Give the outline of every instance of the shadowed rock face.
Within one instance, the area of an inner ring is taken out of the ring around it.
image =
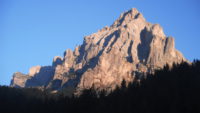
[[[31,68],[30,69],[28,74],[23,74],[19,72],[17,72],[13,74],[13,78],[11,82],[11,86],[16,87],[46,87],[52,79],[55,71],[53,67],[51,66],[42,66],[44,67],[39,66],[35,66]]]
[[[54,62],[52,68],[52,73],[42,72],[41,77],[48,78],[48,79],[45,83],[46,88],[56,90],[67,87],[75,88],[78,93],[84,89],[89,88],[93,86],[98,90],[105,89],[110,90],[114,89],[116,85],[120,85],[123,79],[129,82],[133,81],[135,78],[144,73],[153,72],[155,69],[162,68],[167,62],[170,66],[174,63],[179,63],[186,60],[181,53],[174,48],[174,38],[165,36],[162,27],[158,24],[154,24],[148,23],[140,12],[139,12],[134,8],[122,14],[109,28],[107,26],[95,33],[85,37],[82,45],[76,47],[74,51],[66,50],[64,54],[64,58],[58,57],[54,58]],[[14,86],[20,78],[14,76],[11,85]],[[23,83],[20,87],[27,87]],[[37,73],[34,69],[33,73],[39,74],[40,71]],[[23,78],[24,82],[28,80]],[[39,78],[33,82],[39,81]],[[39,86],[44,84],[40,83]]]

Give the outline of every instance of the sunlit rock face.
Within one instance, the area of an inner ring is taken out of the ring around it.
[[[35,67],[31,67],[28,74],[23,74],[19,72],[17,72],[13,74],[13,77],[11,81],[11,86],[16,87],[22,88],[25,87],[46,87],[52,79],[54,74],[55,70],[52,66],[33,66]]]
[[[33,66],[35,67],[31,67],[29,71],[29,76],[33,76],[37,74],[37,72],[38,74],[41,68],[41,66]]]
[[[26,85],[26,81],[31,77],[29,76],[19,72],[15,72],[13,75],[13,77],[11,81],[11,84],[9,84],[13,87],[17,87],[18,88],[27,86]]]
[[[77,94],[83,90],[93,87],[99,90],[105,89],[110,90],[114,89],[116,85],[120,85],[123,79],[129,82],[133,81],[136,77],[141,76],[145,73],[152,72],[156,69],[161,68],[166,64],[172,65],[174,63],[179,63],[186,60],[180,52],[175,49],[174,38],[165,36],[162,27],[158,24],[152,24],[147,22],[141,13],[137,11],[138,10],[134,8],[130,10],[121,14],[119,18],[109,27],[107,26],[103,28],[97,32],[85,37],[82,45],[76,47],[74,51],[66,50],[64,54],[64,58],[58,57],[54,58],[52,69],[55,72],[48,73],[44,72],[40,75],[52,80],[50,80],[44,84],[47,89],[57,90],[68,87],[76,89]],[[19,78],[13,77],[13,86]],[[39,72],[34,70],[32,73],[38,73]],[[34,74],[30,74],[29,76],[35,76]],[[26,85],[21,85],[21,87],[26,87]]]

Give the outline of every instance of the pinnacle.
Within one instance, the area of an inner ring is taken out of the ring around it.
[[[129,12],[133,15],[137,15],[139,12],[136,8],[132,8],[132,9],[127,12]]]
[[[123,12],[124,17],[128,16],[130,18],[128,19],[134,20],[132,19],[136,19],[140,16],[138,15],[143,15],[135,8],[133,8],[128,11],[124,13]]]
[[[136,20],[134,19],[139,19],[139,18],[143,20],[145,20],[142,15],[136,8],[133,8],[121,14],[119,18],[116,20],[112,26],[113,27],[117,27],[122,25],[122,26],[130,22],[131,21]]]

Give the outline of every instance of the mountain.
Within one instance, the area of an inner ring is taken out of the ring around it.
[[[127,82],[131,82],[134,80],[138,80],[142,77],[145,77],[145,73],[153,73],[155,69],[163,68],[164,65],[169,64],[170,67],[174,63],[180,63],[183,61],[187,61],[180,52],[175,49],[174,38],[165,36],[162,27],[158,24],[152,24],[146,21],[142,14],[134,8],[130,10],[121,14],[119,18],[110,26],[107,26],[97,32],[85,37],[82,45],[76,47],[74,51],[70,50],[66,50],[63,57],[56,56],[53,60],[52,66],[40,66],[32,67],[27,75],[18,72],[13,74],[13,78],[11,82],[11,86],[16,87],[41,87],[53,90],[58,90],[66,88],[76,89],[76,92],[80,92],[84,89],[87,89],[93,87],[97,90],[101,90],[104,89],[108,90],[112,90],[124,80]]]

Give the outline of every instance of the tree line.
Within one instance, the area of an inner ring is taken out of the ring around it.
[[[189,64],[187,62],[183,62],[180,64],[174,64],[171,69],[167,64],[162,70],[156,70],[154,74],[148,74],[146,78],[140,80],[140,83],[136,82],[131,83],[127,86],[125,81],[122,82],[121,87],[115,88],[117,89],[107,95],[105,90],[97,93],[93,88],[85,90],[79,97],[74,96],[70,97],[66,96],[62,93],[52,94],[47,91],[42,91],[38,89],[34,88],[14,88],[6,86],[0,86],[0,109],[2,113],[42,113],[46,112],[51,113],[200,113],[200,60],[194,60],[193,63]]]

